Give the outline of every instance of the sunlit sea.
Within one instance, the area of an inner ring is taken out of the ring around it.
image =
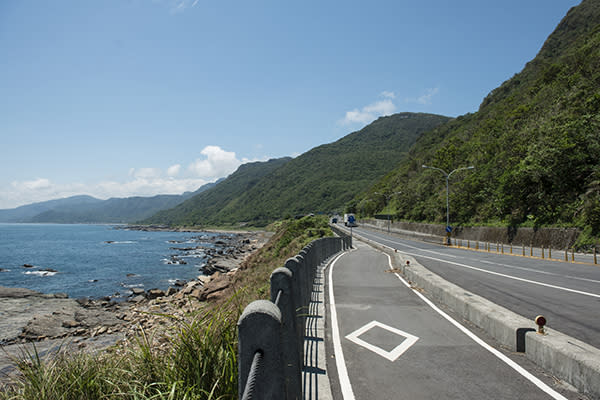
[[[85,297],[96,298],[107,296],[123,298],[129,295],[133,287],[166,289],[178,280],[185,281],[200,276],[199,268],[208,260],[203,248],[214,247],[210,242],[211,233],[153,232],[117,229],[113,226],[105,225],[17,224],[0,224],[0,286],[29,288],[43,293],[66,293],[73,298]]]

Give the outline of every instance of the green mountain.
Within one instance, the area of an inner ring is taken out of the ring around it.
[[[263,225],[276,219],[297,214],[325,212],[342,208],[344,204],[396,166],[419,136],[435,127],[448,121],[448,117],[430,114],[402,113],[380,118],[361,130],[348,135],[338,141],[317,147],[291,160],[287,160],[258,178],[251,174],[251,181],[245,181],[249,177],[238,176],[238,171],[213,189],[191,199],[172,210],[162,212],[143,222],[191,225],[233,224],[239,222],[245,222],[255,225]],[[259,164],[251,167],[263,167]]]
[[[585,227],[591,234],[599,235],[600,228],[600,1],[584,0],[579,6],[572,8],[548,38],[536,57],[520,72],[491,92],[484,100],[476,113],[464,115],[422,136],[411,150],[409,155],[395,170],[367,192],[356,199],[352,206],[364,214],[393,213],[403,219],[419,221],[446,222],[446,188],[444,175],[438,171],[422,168],[423,163],[449,172],[458,167],[475,166],[474,170],[456,172],[450,179],[450,224],[499,223],[509,225],[574,225]],[[374,193],[394,193],[403,192],[388,201]]]
[[[289,157],[273,159],[266,162],[255,162],[243,164],[233,173],[214,187],[190,198],[172,209],[162,211],[145,220],[141,223],[152,224],[182,225],[187,226],[214,223],[211,217],[217,215],[223,207],[239,198],[245,191],[249,190],[263,178],[290,161]]]

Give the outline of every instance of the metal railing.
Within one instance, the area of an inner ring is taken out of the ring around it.
[[[287,260],[284,266],[274,270],[271,275],[270,284],[271,301],[265,300],[254,301],[245,308],[238,322],[238,366],[239,372],[238,391],[240,399],[302,399],[302,374],[304,346],[304,326],[309,313],[309,306],[311,299],[312,287],[317,267],[332,256],[351,247],[351,237],[345,235],[341,237],[328,237],[315,240],[305,247],[298,255]]]

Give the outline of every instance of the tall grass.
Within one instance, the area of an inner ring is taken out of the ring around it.
[[[168,345],[163,348],[155,344],[154,337],[141,330],[134,345],[95,354],[80,353],[70,354],[62,350],[55,356],[42,361],[36,351],[24,352],[23,356],[15,360],[20,373],[0,393],[0,400],[67,400],[124,399],[128,400],[165,399],[237,399],[237,330],[236,323],[240,313],[239,305],[230,302],[213,309],[204,309],[184,321],[167,315],[162,316],[172,321],[171,332],[155,332],[169,337]]]

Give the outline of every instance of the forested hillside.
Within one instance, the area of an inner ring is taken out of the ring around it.
[[[322,145],[282,164],[260,177],[240,175],[245,165],[215,188],[187,201],[174,209],[160,213],[144,222],[183,225],[214,225],[244,222],[254,225],[264,225],[277,219],[298,214],[324,212],[343,209],[344,204],[366,189],[397,165],[420,135],[449,120],[448,117],[430,114],[402,113],[380,118],[361,130],[348,135],[333,143]]]
[[[545,43],[536,57],[521,71],[487,96],[476,113],[464,115],[422,136],[399,167],[367,192],[359,197],[349,206],[366,215],[384,212],[395,213],[398,218],[419,221],[446,222],[446,188],[444,175],[438,171],[422,168],[423,163],[449,172],[456,168],[473,165],[476,169],[457,172],[450,177],[450,224],[504,224],[508,226],[521,225],[575,225],[584,228],[587,235],[600,235],[600,1],[584,0],[580,5],[571,9]],[[376,193],[401,193],[390,197],[389,202]]]
[[[211,217],[217,214],[221,209],[258,183],[263,177],[289,162],[292,158],[287,157],[278,159],[273,159],[266,162],[254,162],[241,165],[236,171],[213,188],[197,195],[169,210],[162,211],[143,221],[148,224],[161,224],[187,226],[213,223]]]

